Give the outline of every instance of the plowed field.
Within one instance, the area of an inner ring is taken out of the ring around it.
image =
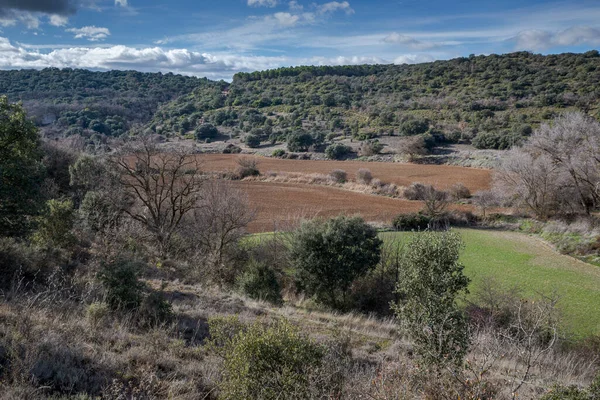
[[[261,172],[272,171],[279,171],[305,173],[321,173],[326,174],[335,169],[341,169],[346,171],[349,177],[353,177],[360,168],[368,168],[372,173],[373,177],[381,180],[386,183],[394,183],[400,186],[407,186],[414,182],[419,182],[433,185],[439,189],[445,189],[456,183],[462,183],[473,192],[490,188],[491,174],[489,170],[440,165],[426,165],[378,162],[293,160],[262,157],[256,157],[259,161],[259,168]],[[236,160],[240,157],[249,157],[245,156],[226,154],[204,154],[199,156],[203,163],[203,169],[207,171],[216,171],[235,170],[237,166]]]

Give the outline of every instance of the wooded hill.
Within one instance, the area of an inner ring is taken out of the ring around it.
[[[502,55],[478,56],[414,65],[379,65],[327,67],[295,67],[235,75],[233,82],[220,93],[213,88],[203,87],[161,108],[150,126],[157,134],[187,133],[202,121],[238,133],[251,132],[266,140],[277,140],[298,129],[314,132],[351,134],[360,140],[388,134],[409,135],[429,133],[442,140],[472,142],[479,148],[505,148],[519,141],[544,120],[549,120],[566,109],[579,109],[598,117],[600,92],[600,55],[596,50],[583,54],[539,55],[523,52]]]
[[[204,124],[209,123],[228,133],[261,141],[286,140],[290,133],[301,130],[323,137],[327,134],[351,135],[362,140],[384,135],[429,135],[438,141],[469,142],[480,148],[505,148],[519,142],[544,120],[550,120],[565,110],[578,109],[600,118],[600,54],[596,50],[581,54],[539,55],[523,52],[501,55],[473,56],[416,65],[382,65],[297,67],[235,74],[232,84],[170,74],[154,74],[129,71],[93,72],[82,70],[0,71],[0,93],[8,95],[11,101],[22,100],[31,117],[47,131],[69,135],[73,134],[118,136],[127,133],[135,124],[144,124],[150,131],[167,136],[192,135]]]

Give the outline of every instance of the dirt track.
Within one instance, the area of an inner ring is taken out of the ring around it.
[[[400,186],[407,186],[414,182],[419,182],[431,184],[440,189],[445,189],[456,183],[462,183],[473,192],[490,188],[491,174],[489,170],[451,166],[376,162],[292,160],[262,157],[256,157],[259,161],[259,168],[261,172],[274,171],[309,173],[321,173],[326,174],[335,169],[345,170],[349,176],[354,176],[359,169],[364,168],[371,170],[373,177],[381,180],[386,183],[394,183]],[[204,154],[199,156],[203,163],[203,169],[207,171],[215,171],[234,170],[237,166],[236,161],[241,155],[221,154]]]

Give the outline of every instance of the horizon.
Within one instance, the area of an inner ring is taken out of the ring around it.
[[[364,0],[336,1],[227,0],[214,4],[195,4],[190,0],[177,1],[172,4],[159,0],[58,0],[50,2],[37,0],[21,1],[1,0],[0,8],[0,69],[80,68],[95,71],[130,70],[190,75],[217,80],[231,80],[235,73],[305,65],[414,64],[477,55],[503,54],[526,51],[538,54],[581,53],[596,49],[600,42],[600,4],[589,1],[560,2],[536,0],[523,5],[515,0],[498,3],[491,1],[430,2]]]

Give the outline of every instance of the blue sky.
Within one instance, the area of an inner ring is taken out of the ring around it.
[[[475,54],[505,53],[524,49],[538,53],[580,52],[600,47],[600,1],[588,1],[444,0],[357,0],[339,1],[317,0],[170,0],[0,0],[0,69],[21,68],[68,67],[99,70],[114,69],[172,72],[228,80],[235,72],[258,70],[282,66],[377,63],[415,63]]]

